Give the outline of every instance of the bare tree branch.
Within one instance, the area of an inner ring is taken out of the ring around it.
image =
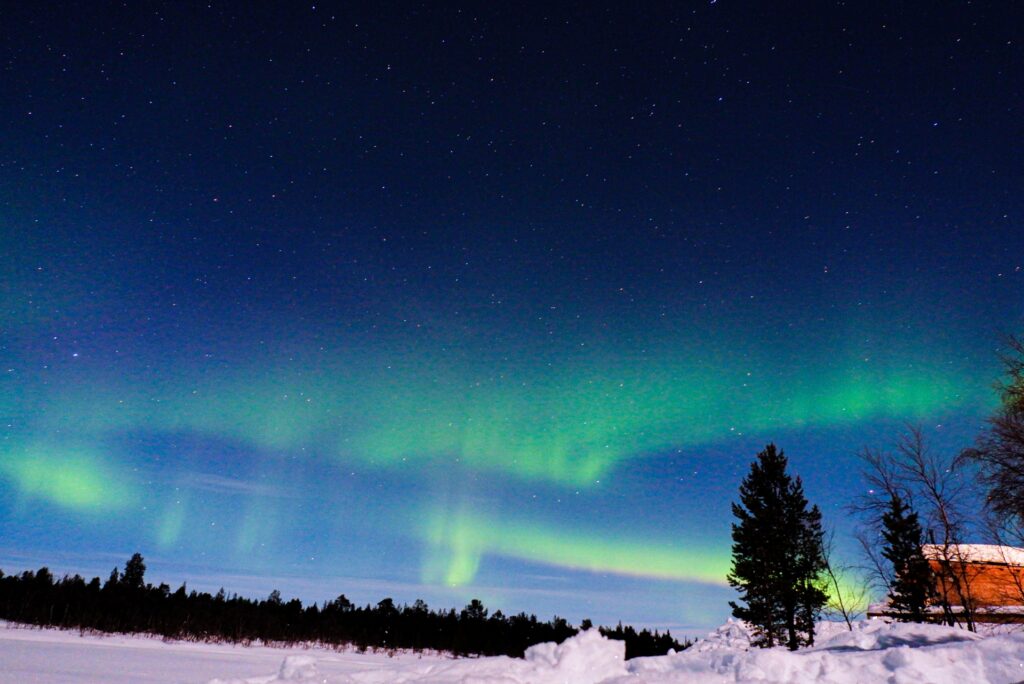
[[[826,607],[826,614],[841,617],[851,632],[853,628],[852,622],[862,615],[866,607],[869,587],[863,578],[856,576],[854,567],[840,562],[835,556],[834,530],[830,530],[823,541],[824,568],[829,590],[830,600]]]
[[[858,536],[876,583],[882,584],[889,590],[892,585],[892,572],[880,556],[878,536],[869,536],[868,529],[877,535],[885,508],[893,498],[899,498],[921,514],[926,537],[935,547],[930,559],[939,565],[940,602],[945,622],[952,625],[962,622],[967,629],[974,632],[977,606],[972,593],[968,574],[969,560],[963,556],[965,531],[970,528],[970,521],[964,507],[966,502],[974,499],[970,490],[971,480],[962,476],[957,459],[943,459],[931,450],[919,427],[909,425],[897,441],[892,452],[866,448],[860,454],[866,467],[864,476],[870,487],[868,494],[859,498],[853,509],[860,514],[866,527]]]

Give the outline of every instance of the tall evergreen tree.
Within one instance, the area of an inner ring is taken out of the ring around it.
[[[805,644],[813,645],[815,623],[828,600],[826,571],[827,563],[824,550],[824,535],[821,512],[816,505],[807,510],[808,501],[804,497],[801,480],[797,477],[789,494],[789,508],[794,514],[794,526],[797,531],[797,545],[792,577],[797,594],[794,627],[789,633],[791,645],[795,636],[794,632],[805,634]]]
[[[126,563],[124,572],[121,578],[123,584],[132,589],[141,589],[144,585],[144,578],[146,567],[142,555],[138,553],[134,553]]]
[[[893,565],[893,578],[888,595],[891,608],[900,621],[924,622],[926,604],[934,594],[934,580],[931,569],[922,552],[923,533],[917,515],[897,494],[890,499],[890,508],[882,515],[882,533],[885,543],[881,553]]]
[[[730,602],[734,616],[751,624],[755,633],[755,645],[769,647],[782,644],[793,650],[804,644],[813,643],[814,622],[828,599],[820,577],[825,565],[820,511],[815,507],[809,509],[800,478],[793,479],[786,472],[787,460],[783,452],[770,443],[751,465],[751,471],[740,485],[740,502],[731,507],[738,521],[732,525],[733,549],[733,566],[728,578],[729,583],[740,592],[740,603]]]

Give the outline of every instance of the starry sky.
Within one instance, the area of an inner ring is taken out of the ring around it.
[[[491,608],[701,632],[727,617],[730,504],[754,454],[770,440],[782,447],[849,555],[847,502],[860,491],[856,451],[892,441],[905,422],[921,424],[939,449],[967,445],[995,401],[999,337],[1024,325],[1022,11],[1011,3],[745,3],[722,1],[668,3],[206,3],[12,3],[0,24],[0,559],[5,572],[38,566],[103,575],[137,550],[147,557],[151,580],[264,596],[274,587],[308,601],[347,596],[457,606],[479,596]]]

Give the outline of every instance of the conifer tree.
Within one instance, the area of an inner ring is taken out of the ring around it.
[[[482,620],[486,618],[488,614],[488,610],[479,599],[474,598],[462,611],[461,616],[463,619],[474,620]]]
[[[889,509],[882,516],[882,533],[885,543],[881,553],[893,565],[893,579],[888,595],[891,608],[899,620],[914,622],[924,622],[926,604],[934,594],[934,583],[931,569],[922,552],[923,533],[917,515],[897,494],[891,497]]]
[[[793,567],[793,579],[796,588],[797,606],[793,629],[789,633],[791,645],[794,638],[794,632],[806,634],[804,644],[813,645],[815,623],[828,600],[826,571],[827,563],[824,550],[824,535],[821,512],[815,504],[807,511],[807,501],[803,494],[802,483],[797,477],[789,494],[789,503],[795,519],[794,526],[797,531],[797,550]]]
[[[123,584],[132,589],[141,589],[144,585],[144,578],[146,567],[142,555],[138,553],[134,553],[126,564],[124,572],[121,578]]]
[[[103,589],[109,590],[113,590],[119,585],[120,581],[119,571],[117,567],[114,567],[111,572],[108,578],[103,587]]]
[[[793,479],[786,472],[787,458],[770,443],[751,465],[751,471],[740,485],[740,503],[731,507],[738,521],[732,525],[733,549],[733,566],[728,578],[729,583],[740,592],[740,603],[730,602],[734,616],[749,623],[754,629],[755,645],[769,647],[782,644],[793,650],[804,644],[813,643],[814,623],[827,599],[821,578],[825,565],[820,511],[815,507],[809,509],[800,478]]]

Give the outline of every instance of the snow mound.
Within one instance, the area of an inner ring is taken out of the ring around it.
[[[208,684],[273,684],[279,682],[287,682],[309,684],[315,682],[321,684],[329,681],[319,673],[316,663],[316,658],[309,655],[289,655],[284,658],[279,669],[277,676],[261,677],[255,677],[243,679],[230,679],[226,680],[218,679],[210,680]]]
[[[711,634],[707,640],[679,654],[663,657],[638,659],[627,664],[631,677],[607,679],[607,684],[689,682],[704,684],[755,682],[763,684],[799,684],[809,682],[828,684],[858,684],[862,682],[888,682],[892,684],[1010,684],[1024,680],[1024,633],[986,638],[954,628],[928,624],[891,624],[880,621],[856,622],[852,631],[835,624],[822,623],[822,637],[814,647],[792,652],[780,647],[769,649],[751,648],[742,642],[746,627],[741,623],[729,623]]]
[[[729,618],[727,622],[687,649],[702,653],[711,651],[726,650],[745,651],[751,648],[751,631],[745,623]]]
[[[590,629],[560,644],[548,643],[539,644],[529,648],[525,654],[525,661],[537,667],[539,672],[547,672],[558,681],[575,682],[599,682],[611,676],[627,674],[625,663],[625,643],[621,641],[611,640],[601,635],[597,629]]]
[[[854,623],[853,630],[844,628],[821,641],[813,650],[848,651],[876,651],[890,648],[903,647],[917,648],[935,645],[977,641],[984,637],[968,631],[935,624],[901,623],[889,623],[873,620]]]
[[[352,676],[351,682],[358,684],[402,684],[414,682],[441,684],[596,684],[611,677],[629,675],[625,663],[625,642],[608,639],[593,628],[559,644],[551,643],[538,644],[528,649],[523,659],[503,657],[460,660],[446,664],[429,666],[416,672],[407,671],[398,676],[392,672],[378,679],[376,673],[361,673]]]
[[[302,681],[319,676],[316,665],[316,661],[313,657],[306,655],[287,656],[282,663],[278,676],[278,680],[283,681]]]

